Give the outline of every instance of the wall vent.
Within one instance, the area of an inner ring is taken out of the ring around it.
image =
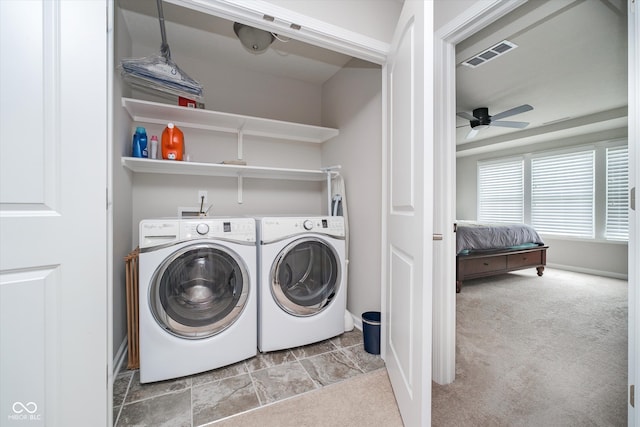
[[[518,47],[517,45],[513,43],[506,40],[504,40],[490,48],[485,50],[462,62],[462,65],[472,68],[475,68],[488,62]]]

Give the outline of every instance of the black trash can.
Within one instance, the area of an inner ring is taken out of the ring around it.
[[[368,353],[377,355],[380,354],[380,338],[381,316],[381,312],[371,311],[362,314],[364,348]]]

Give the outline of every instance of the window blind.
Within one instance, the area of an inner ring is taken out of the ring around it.
[[[616,147],[610,147],[606,149],[606,215],[605,238],[613,240],[628,240],[628,228],[629,224],[628,211],[629,207],[628,192],[628,149],[625,145]]]
[[[531,219],[533,227],[539,232],[579,237],[594,238],[594,194],[595,150],[586,151],[532,158],[531,163],[531,204]]]
[[[478,198],[478,220],[484,222],[511,222],[522,223],[524,219],[523,159],[513,159],[500,162],[478,163],[478,181],[479,185]]]

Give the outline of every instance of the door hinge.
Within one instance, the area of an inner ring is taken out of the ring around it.
[[[636,191],[636,187],[632,187],[630,191],[630,207],[632,210],[636,210],[635,207],[635,203],[636,199],[635,195]]]
[[[630,404],[632,407],[636,407],[634,405],[634,385],[630,385],[630,394],[629,392],[630,398]]]

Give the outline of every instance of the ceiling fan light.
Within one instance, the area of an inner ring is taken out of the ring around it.
[[[246,49],[255,54],[264,52],[274,41],[274,36],[270,32],[262,30],[239,23],[235,22],[233,26],[236,35]]]

